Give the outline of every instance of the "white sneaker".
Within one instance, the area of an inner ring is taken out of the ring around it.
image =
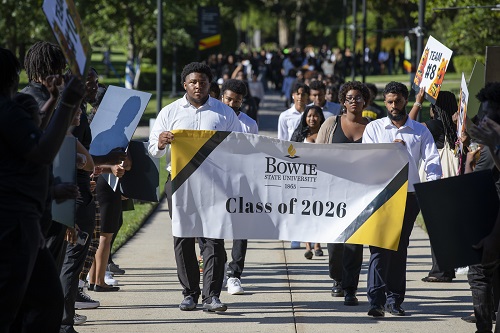
[[[80,325],[84,324],[87,320],[87,317],[83,315],[80,315],[75,313],[74,318],[74,325]]]
[[[236,277],[232,277],[227,279],[227,292],[232,295],[239,295],[244,293],[244,291],[241,285],[241,281],[237,278]]]
[[[467,266],[463,267],[460,267],[455,269],[456,274],[459,275],[467,275],[468,273],[468,271],[469,267]]]
[[[111,285],[114,286],[118,285],[118,280],[116,280],[114,279],[112,274],[108,272],[106,272],[105,275],[105,282],[107,285]]]

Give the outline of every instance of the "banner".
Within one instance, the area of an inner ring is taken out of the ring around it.
[[[173,213],[172,230],[174,237],[203,237],[230,239],[265,239],[364,244],[397,250],[405,208],[408,180],[408,153],[403,145],[394,143],[384,144],[314,144],[290,142],[252,134],[208,131],[176,130],[171,152],[172,166]]]
[[[198,10],[199,34],[198,49],[201,51],[221,44],[221,36],[219,20],[220,18],[219,8],[216,6],[210,6],[206,7],[199,7]]]
[[[466,131],[466,124],[467,110],[469,95],[468,88],[466,82],[464,73],[462,73],[461,86],[460,92],[459,107],[459,116],[457,122],[457,137],[460,138],[462,134]],[[463,150],[463,143],[459,139],[459,149],[461,153]]]
[[[86,78],[87,74],[87,69],[90,63],[91,49],[87,34],[85,32],[79,15],[74,4],[73,0],[45,0],[43,3],[43,10],[55,36],[65,56],[68,66],[73,74]]]
[[[430,36],[420,60],[413,84],[413,88],[417,91],[423,86],[426,90],[426,97],[430,102],[434,104],[438,96],[453,51],[449,49],[434,38]]]

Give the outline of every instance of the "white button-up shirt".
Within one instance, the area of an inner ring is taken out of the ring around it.
[[[250,117],[246,114],[242,112],[238,113],[238,118],[240,122],[240,124],[242,128],[242,132],[245,133],[258,134],[258,126],[255,120]]]
[[[302,113],[297,110],[293,104],[291,108],[281,113],[278,120],[278,139],[283,140],[290,140],[290,139],[298,124],[300,120]]]
[[[167,169],[169,169],[169,162],[170,144],[163,150],[158,149],[158,139],[160,134],[165,131],[171,131],[177,129],[206,130],[227,131],[241,132],[241,125],[233,109],[216,99],[209,97],[206,103],[198,108],[194,107],[187,99],[185,94],[183,97],[166,106],[160,111],[151,131],[149,137],[148,150],[151,156],[159,158],[167,154]]]
[[[423,162],[427,180],[433,180],[440,179],[442,175],[441,165],[439,155],[432,136],[428,128],[421,124],[408,118],[404,125],[398,128],[394,125],[388,117],[385,117],[380,119],[372,121],[366,127],[362,139],[362,143],[390,143],[397,139],[403,140],[409,154],[408,192],[414,192],[414,188],[413,184],[420,182],[418,171],[419,161]]]

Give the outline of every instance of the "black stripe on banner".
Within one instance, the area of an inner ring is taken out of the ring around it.
[[[336,240],[338,242],[345,242],[385,203],[401,188],[408,179],[408,171],[409,167],[407,163],[393,179],[372,201],[363,211],[342,233]]]
[[[190,162],[182,169],[172,181],[172,193],[174,193],[194,172],[205,160],[210,154],[231,132],[217,131],[199,150],[194,156]]]

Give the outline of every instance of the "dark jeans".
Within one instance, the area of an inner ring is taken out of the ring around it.
[[[0,333],[15,332],[59,332],[63,307],[63,296],[55,265],[50,253],[46,247],[40,248],[42,237],[38,217],[26,215],[20,214],[14,217],[2,215],[0,223]]]
[[[77,199],[76,204],[76,223],[81,230],[89,234],[87,241],[84,245],[74,244],[67,244],[65,256],[60,276],[61,282],[63,289],[65,304],[61,328],[67,330],[74,325],[75,301],[78,290],[79,275],[82,270],[89,247],[95,225],[95,204],[93,197],[90,193],[81,193],[81,198]]]
[[[223,239],[219,239],[203,238],[203,262],[204,266],[203,273],[203,285],[202,302],[211,302],[211,297],[215,296],[219,297],[221,292],[224,275],[224,267],[226,259],[226,255]],[[196,302],[200,295],[200,275],[198,262],[195,249],[195,238],[188,238],[174,237],[174,250],[177,268],[178,279],[182,286],[184,296],[192,295]],[[165,185],[165,192],[169,208],[169,213],[171,219],[172,217],[172,185],[169,177]]]
[[[476,323],[477,333],[492,332],[492,315],[495,311],[494,306],[495,308],[493,293],[493,279],[495,272],[499,268],[500,262],[498,261],[492,264],[485,265],[478,264],[469,266],[468,275],[467,274],[468,280],[472,294],[472,299],[474,310],[474,314],[476,318]]]
[[[357,290],[362,262],[363,256],[363,245],[335,243],[328,243],[327,245],[329,256],[329,274],[330,278],[338,282],[341,282],[342,289],[354,291]]]
[[[228,269],[226,273],[228,277],[235,277],[240,279],[244,268],[245,259],[247,250],[247,246],[248,242],[247,240],[233,240],[233,244],[231,253],[232,261],[228,265]]]
[[[413,193],[408,193],[400,239],[397,251],[394,251],[372,246],[370,246],[371,255],[368,269],[367,294],[370,305],[383,306],[389,304],[401,305],[404,300],[406,288],[406,274],[407,248],[409,244],[409,240],[415,219],[420,211],[416,197]]]

